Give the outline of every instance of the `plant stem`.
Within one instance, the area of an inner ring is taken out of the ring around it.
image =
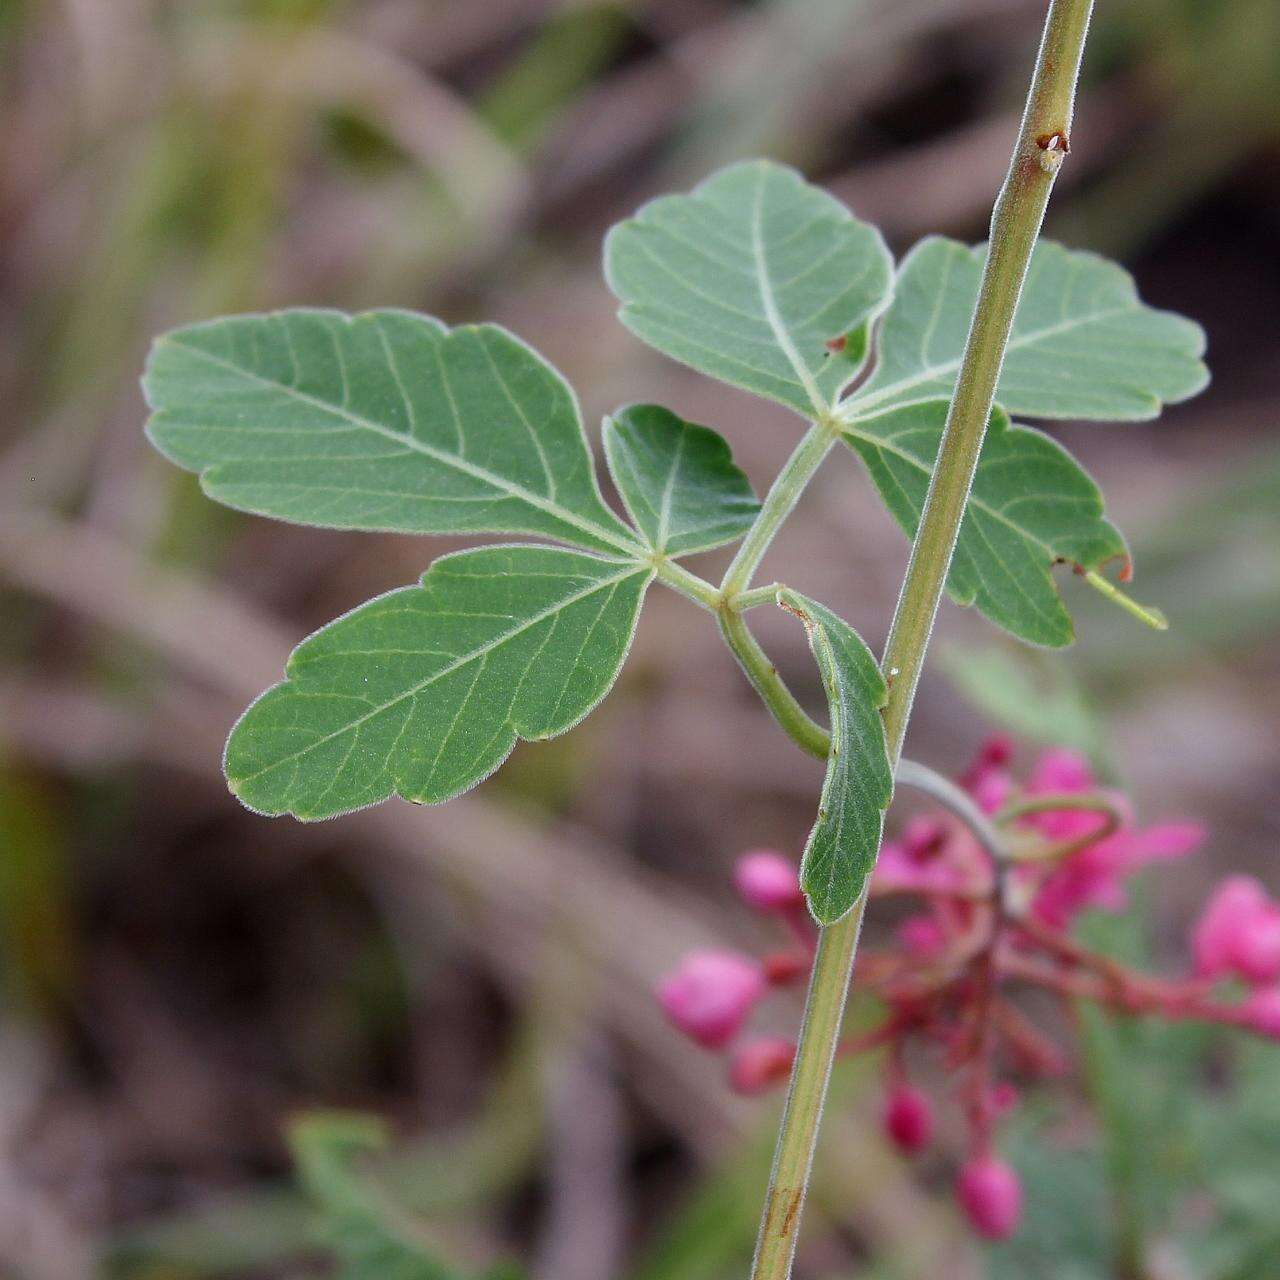
[[[718,613],[722,634],[750,681],[780,725],[801,748],[810,754],[825,760],[830,746],[829,734],[806,713],[779,675],[776,668],[736,610],[725,607]]]
[[[720,591],[712,584],[665,557],[655,557],[652,562],[655,575],[658,579],[703,607],[714,612],[718,610],[722,599]]]
[[[1093,0],[1052,0],[1010,169],[993,211],[989,253],[937,460],[883,660],[890,691],[884,715],[890,760],[897,767],[922,666],[979,456],[1018,299],[1055,176],[1069,142],[1074,93]],[[865,892],[847,917],[821,930],[752,1271],[752,1280],[786,1280],[790,1275],[799,1223],[863,915]]]
[[[721,592],[725,602],[731,607],[735,606],[735,597],[749,586],[753,574],[783,522],[793,509],[804,489],[838,438],[838,430],[824,419],[811,425],[774,481],[751,528],[742,542],[723,579]]]
[[[943,775],[911,759],[899,758],[894,782],[925,793],[958,818],[966,825],[993,863],[998,866],[1007,856],[1003,839],[967,791]]]
[[[996,825],[1003,826],[1019,818],[1045,812],[1073,811],[1093,813],[1104,819],[1101,824],[1074,839],[1024,848],[1011,853],[1015,860],[1025,862],[1057,862],[1112,835],[1124,824],[1124,812],[1114,799],[1100,792],[1045,794],[1023,798],[1007,805],[995,815]]]
[[[783,589],[783,584],[775,582],[767,585],[744,591],[734,597],[734,608],[739,612],[744,612],[762,605],[776,603],[777,593]]]

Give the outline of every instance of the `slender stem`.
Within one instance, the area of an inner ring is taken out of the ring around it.
[[[979,456],[1018,299],[1055,176],[1069,142],[1075,87],[1093,0],[1052,0],[1010,169],[993,211],[990,245],[979,294],[934,472],[883,661],[891,687],[884,715],[890,758],[895,767],[900,757],[914,696]],[[798,1228],[863,915],[865,893],[846,918],[821,930],[788,1096],[783,1114],[752,1272],[753,1280],[786,1280],[790,1275]]]
[[[998,867],[1006,857],[1004,841],[991,822],[965,790],[949,779],[930,768],[913,760],[900,757],[895,776],[896,783],[907,786],[928,795],[962,821],[970,830],[993,864]]]
[[[1004,826],[1018,818],[1044,812],[1072,811],[1094,813],[1103,819],[1100,825],[1071,840],[1011,849],[1009,856],[1017,861],[1051,863],[1060,861],[1112,835],[1122,827],[1126,815],[1113,798],[1098,792],[1044,794],[1022,798],[1005,806],[995,817],[997,826]]]
[[[766,585],[741,592],[734,597],[733,604],[735,609],[741,613],[761,605],[776,603],[777,593],[783,589],[783,584],[775,582]]]
[[[1002,807],[996,814],[994,820],[999,826],[1018,818],[1043,812],[1074,811],[1096,813],[1107,818],[1117,826],[1123,821],[1123,811],[1115,799],[1101,792],[1062,792],[1058,793],[1043,793],[1014,800]]]
[[[780,725],[803,750],[821,759],[827,759],[830,743],[829,733],[804,711],[738,612],[728,607],[720,609],[719,618],[722,634],[750,681]]]
[[[725,575],[720,589],[725,601],[734,606],[736,596],[747,588],[756,569],[783,522],[793,509],[804,489],[838,438],[837,431],[825,420],[813,424],[802,438],[770,488],[754,523],[741,544]]]
[[[719,609],[722,599],[721,593],[714,585],[689,571],[673,561],[662,557],[658,557],[653,560],[654,573],[658,579],[708,610],[715,611]]]
[[[752,1270],[752,1280],[783,1280],[791,1275],[791,1264],[825,1097],[842,1024],[846,996],[866,902],[865,894],[839,924],[822,929],[810,979],[799,1041],[793,1067]]]

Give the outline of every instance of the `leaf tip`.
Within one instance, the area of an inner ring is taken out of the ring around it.
[[[1106,598],[1110,600],[1140,622],[1152,629],[1163,632],[1169,630],[1170,625],[1167,617],[1161,609],[1137,601],[1096,570],[1085,570],[1081,573],[1086,582]],[[1121,569],[1120,580],[1126,583],[1132,579],[1132,569],[1130,561]]]

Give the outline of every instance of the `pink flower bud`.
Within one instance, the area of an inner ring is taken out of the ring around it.
[[[1086,757],[1079,752],[1068,748],[1055,747],[1043,752],[1035,763],[1026,788],[1032,794],[1087,792],[1095,783],[1093,771]]]
[[[809,954],[801,952],[778,952],[765,955],[761,960],[763,974],[769,986],[789,986],[807,976],[812,966],[812,958]]]
[[[1263,885],[1253,877],[1236,875],[1225,878],[1213,892],[1193,930],[1192,944],[1197,970],[1201,976],[1214,977],[1233,974],[1253,983],[1269,983],[1280,977],[1280,910],[1268,897]]]
[[[676,971],[660,982],[655,993],[669,1019],[699,1044],[712,1049],[721,1048],[734,1037],[766,988],[761,967],[748,957],[733,952],[705,950],[689,953]]]
[[[1258,990],[1242,1006],[1248,1028],[1258,1034],[1273,1040],[1280,1041],[1280,988],[1271,987]]]
[[[914,1154],[927,1147],[932,1138],[934,1126],[933,1110],[929,1099],[921,1090],[905,1084],[896,1085],[887,1098],[883,1116],[885,1130],[896,1145],[906,1154]]]
[[[735,1051],[730,1064],[730,1083],[735,1092],[747,1096],[755,1096],[785,1082],[789,1076],[796,1048],[793,1043],[780,1037],[763,1037],[748,1042]]]
[[[1015,1232],[1020,1218],[1022,1205],[1022,1188],[1017,1174],[1007,1163],[994,1156],[972,1158],[961,1169],[957,1183],[957,1196],[969,1223],[978,1235],[990,1240],[1006,1240]]]
[[[985,772],[975,779],[968,789],[981,810],[988,815],[993,815],[1003,808],[1010,799],[1014,790],[1012,778],[1003,770],[993,769]]]
[[[760,849],[746,853],[737,860],[734,875],[735,886],[742,899],[755,910],[767,913],[782,911],[802,906],[804,901],[795,865],[782,854],[771,850]]]
[[[902,921],[895,932],[900,947],[916,960],[927,962],[938,958],[946,950],[947,936],[940,922],[931,915],[913,915]]]
[[[972,795],[984,812],[994,813],[1005,804],[1013,790],[1013,782],[1005,768],[1013,756],[1013,741],[1005,735],[997,735],[990,738],[983,744],[974,760],[960,778],[960,783]]]
[[[998,1081],[989,1088],[987,1096],[988,1107],[993,1118],[999,1118],[1005,1116],[1017,1106],[1020,1100],[1019,1092],[1015,1086],[1006,1081]]]
[[[948,829],[944,822],[936,818],[924,816],[912,817],[906,826],[902,838],[902,844],[907,857],[918,862],[927,862],[938,856],[942,851],[947,839]]]
[[[993,734],[986,739],[980,748],[977,764],[982,767],[1003,767],[1011,761],[1014,750],[1013,738],[1006,734]]]

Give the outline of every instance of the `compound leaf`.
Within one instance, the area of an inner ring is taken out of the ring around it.
[[[893,264],[878,230],[857,220],[833,197],[805,182],[795,170],[767,161],[751,161],[721,170],[688,194],[659,197],[608,233],[605,250],[606,278],[622,305],[619,318],[641,339],[675,359],[723,381],[777,401],[809,417],[826,412],[840,389],[858,370],[850,356],[866,353],[866,327],[887,301]],[[833,353],[826,344],[833,340],[842,350]]]
[[[1071,642],[1075,632],[1052,576],[1052,564],[1061,560],[1090,570],[1127,553],[1123,537],[1103,516],[1103,498],[1091,478],[1062,447],[1038,430],[1012,424],[999,406],[993,412],[947,580],[949,594],[961,605],[974,605],[995,624],[1029,642],[1058,648]],[[884,502],[909,538],[915,538],[947,414],[947,400],[931,400],[892,409],[846,426],[845,438],[863,459]]]
[[[182,467],[199,472],[206,493],[231,507],[313,525],[411,533],[515,532],[544,535],[606,552],[634,550],[634,540],[600,495],[576,400],[560,374],[524,343],[496,325],[447,328],[432,318],[401,311],[374,311],[351,317],[332,311],[304,309],[271,314],[232,317],[184,328],[156,340],[143,384],[153,414],[147,430],[157,448]]]
[[[643,404],[624,407],[605,420],[603,438],[610,471],[629,514],[653,551],[674,556],[710,549],[740,539],[753,524],[760,507],[747,476],[734,464],[728,443],[712,429],[687,422],[662,406]]]
[[[552,547],[513,545],[466,550],[437,560],[416,586],[390,591],[321,629],[293,651],[287,666],[288,679],[255,700],[235,727],[226,748],[225,767],[231,789],[250,809],[273,815],[287,812],[305,820],[326,818],[381,801],[394,793],[415,802],[438,803],[464,791],[494,772],[519,738],[542,739],[564,732],[585,716],[612,686],[627,651],[650,572],[648,566]]]
[[[1157,417],[1163,404],[1182,401],[1204,388],[1209,376],[1201,358],[1206,344],[1202,329],[1188,319],[1142,304],[1131,276],[1120,267],[1092,253],[1071,251],[1054,242],[1040,241],[1033,253],[997,390],[997,401],[1011,414],[1056,419],[1139,420]],[[877,368],[849,400],[841,416],[860,416],[898,405],[952,393],[986,258],[986,245],[971,248],[946,238],[930,237],[917,244],[900,264],[892,303],[879,326]]]
[[[817,819],[806,845],[801,866],[801,882],[814,917],[824,925],[840,919],[857,901],[878,854],[885,815],[894,788],[880,711],[887,699],[887,688],[876,660],[856,632],[827,608],[791,590],[780,590],[777,602],[803,622],[826,689],[830,712],[831,745]]]

